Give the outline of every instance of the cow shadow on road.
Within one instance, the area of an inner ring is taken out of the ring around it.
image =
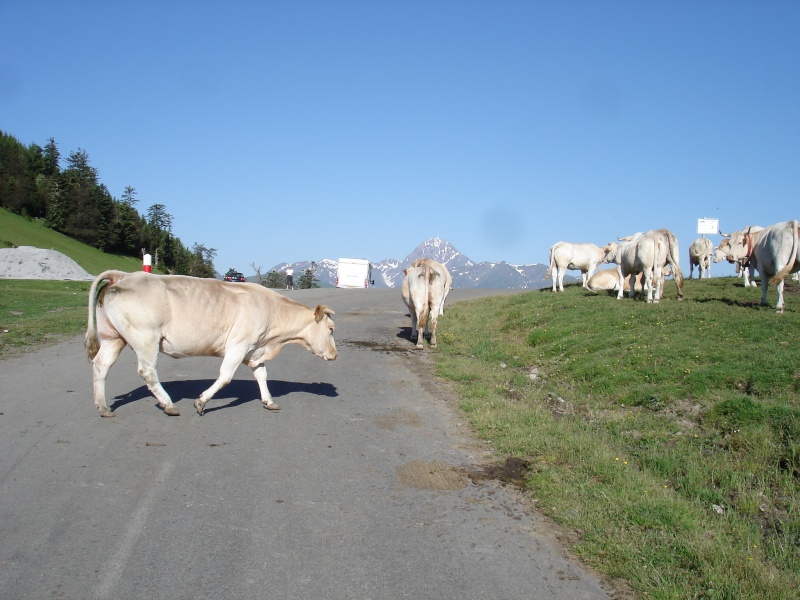
[[[205,413],[228,408],[232,408],[252,402],[260,402],[260,395],[257,383],[253,380],[235,379],[213,397],[206,406]],[[294,393],[305,393],[316,396],[338,397],[338,392],[335,386],[329,383],[311,382],[295,382],[272,379],[267,382],[273,400]],[[187,399],[194,400],[215,382],[211,379],[166,381],[161,384],[177,406],[181,408],[181,400]],[[133,402],[147,398],[155,399],[146,386],[141,386],[126,394],[116,396],[110,407],[112,411]]]

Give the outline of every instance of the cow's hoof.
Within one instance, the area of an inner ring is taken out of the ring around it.
[[[278,411],[282,409],[281,408],[280,406],[273,402],[274,403],[268,404],[263,404],[264,408],[268,410],[274,411]]]
[[[432,348],[430,349],[434,349],[438,346],[437,345],[436,343],[431,343],[430,347]]]
[[[171,407],[166,407],[163,409],[165,413],[166,414],[170,416],[178,416],[181,414],[175,406],[169,406]]]
[[[424,347],[425,346],[421,343],[417,343],[416,346],[417,349],[423,349]]]
[[[194,406],[198,414],[198,415],[203,416],[204,414],[204,406],[200,401],[199,399],[198,399],[194,401]]]
[[[100,416],[106,418],[110,418],[115,416],[115,415],[110,409],[106,409],[104,410],[100,410]]]

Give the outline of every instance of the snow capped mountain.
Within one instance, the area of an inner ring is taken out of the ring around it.
[[[420,244],[402,260],[386,259],[372,265],[372,279],[376,288],[399,288],[403,280],[404,270],[418,258],[425,257],[435,260],[446,266],[452,275],[454,288],[524,289],[538,289],[549,286],[549,280],[544,280],[548,265],[544,264],[512,265],[505,262],[493,263],[475,263],[446,241],[439,238],[432,238]],[[315,277],[323,287],[331,287],[335,285],[338,260],[324,259],[316,262]],[[311,265],[310,261],[292,263],[296,278]],[[284,263],[275,266],[271,270],[283,271],[289,264]],[[565,280],[574,281],[579,279],[568,275]]]

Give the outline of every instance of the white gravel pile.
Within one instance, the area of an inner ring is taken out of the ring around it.
[[[69,257],[57,251],[38,248],[30,246],[24,246],[15,248],[0,248],[0,278],[17,279],[75,280],[92,280],[93,276],[87,272]]]

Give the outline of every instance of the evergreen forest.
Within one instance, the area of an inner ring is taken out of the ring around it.
[[[64,162],[54,137],[50,138],[43,147],[33,143],[27,146],[0,129],[0,206],[19,215],[38,220],[46,226],[105,252],[124,256],[141,257],[144,251],[152,255],[154,270],[171,273],[207,277],[215,277],[213,262],[217,250],[195,243],[190,249],[172,233],[173,221],[164,204],[153,203],[143,215],[138,212],[136,190],[131,186],[126,187],[119,198],[114,197],[100,180],[97,170],[91,165],[88,153],[80,148],[69,153]]]

